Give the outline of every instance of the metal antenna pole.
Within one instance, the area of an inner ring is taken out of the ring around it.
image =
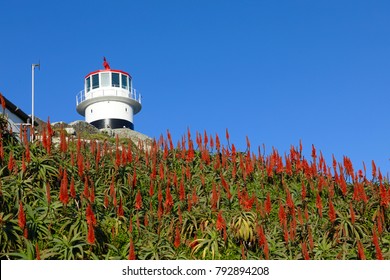
[[[34,133],[34,78],[35,80],[34,75],[34,71],[35,67],[39,67],[37,68],[40,69],[40,64],[32,64],[32,124],[31,122],[32,133]]]

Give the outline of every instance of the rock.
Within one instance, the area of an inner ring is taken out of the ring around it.
[[[75,129],[72,127],[65,127],[64,129],[68,135],[75,135],[76,133]]]
[[[117,129],[113,129],[113,133],[115,137],[117,135],[121,138],[130,138],[132,139],[144,141],[148,140],[152,141],[152,138],[139,132],[126,128],[121,128]]]
[[[68,124],[62,121],[58,121],[60,122],[55,122],[51,124],[54,129],[60,129],[61,127],[66,128],[70,127],[69,126]]]
[[[98,134],[100,133],[98,129],[92,125],[84,121],[79,120],[69,123],[69,126],[73,127],[74,129],[76,134],[81,134],[79,135],[86,134]]]

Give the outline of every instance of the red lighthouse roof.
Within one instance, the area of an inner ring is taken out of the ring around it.
[[[103,70],[98,70],[91,72],[85,76],[85,79],[94,74],[102,72],[108,72],[121,73],[126,75],[129,76],[130,79],[132,79],[131,75],[128,73],[124,71],[120,70],[115,70],[110,68],[110,66],[105,57],[103,59],[103,65],[105,69]]]

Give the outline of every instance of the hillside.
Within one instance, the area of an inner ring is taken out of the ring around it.
[[[389,182],[384,179],[373,161],[371,174],[365,174],[365,170],[355,170],[348,156],[341,162],[326,163],[321,153],[311,146],[312,157],[306,160],[302,155],[303,146],[292,146],[289,153],[282,156],[275,149],[268,156],[259,148],[252,146],[248,138],[246,151],[237,151],[226,130],[226,146],[221,145],[220,136],[187,132],[177,144],[173,143],[170,134],[147,143],[132,141],[126,138],[112,138],[100,137],[89,139],[67,135],[64,129],[54,128],[49,123],[35,143],[28,143],[22,135],[23,140],[20,144],[1,127],[0,156],[0,259],[390,259],[390,218],[389,214],[390,194]],[[57,135],[60,143],[54,144],[53,139]]]

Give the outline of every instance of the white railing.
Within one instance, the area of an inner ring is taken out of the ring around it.
[[[126,97],[134,100],[140,103],[141,103],[142,95],[133,88],[131,91],[118,88],[108,88],[106,89],[98,88],[98,90],[93,90],[89,91],[86,95],[84,90],[80,91],[76,96],[76,105],[78,105],[84,101],[92,98],[104,96],[117,96]]]

